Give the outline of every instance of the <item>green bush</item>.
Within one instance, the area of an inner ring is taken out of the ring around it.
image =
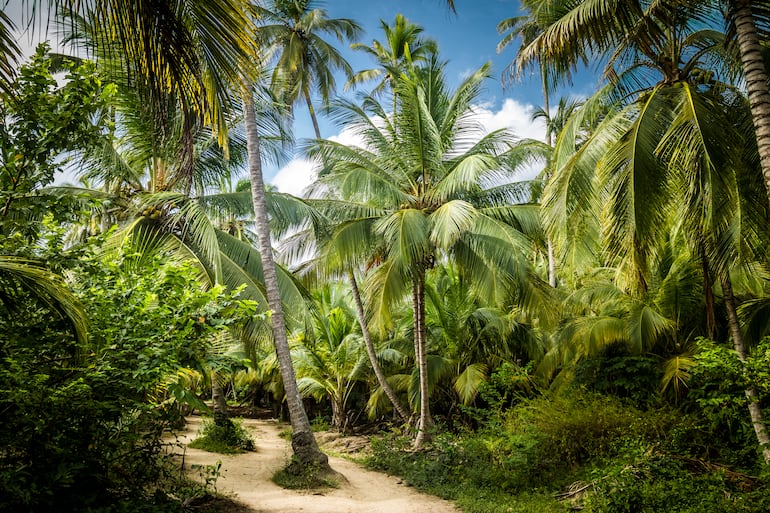
[[[217,453],[230,454],[242,453],[246,451],[251,451],[255,450],[254,441],[246,429],[242,426],[242,419],[231,419],[221,415],[219,418],[210,418],[204,420],[199,432],[199,436],[187,446]]]
[[[770,507],[770,498],[763,491],[765,486],[751,478],[728,473],[715,467],[709,468],[695,461],[661,455],[648,454],[634,462],[604,470],[601,478],[594,481],[582,504],[586,513],[655,513],[664,511],[668,513],[735,513],[739,512],[752,513],[766,512]]]
[[[120,259],[105,263],[92,258],[71,271],[79,278],[75,291],[91,320],[89,341],[77,341],[67,326],[34,298],[19,290],[10,302],[0,304],[0,511],[48,512],[115,511],[140,510],[138,504],[163,504],[161,511],[173,511],[167,490],[175,472],[164,463],[162,435],[177,420],[179,414],[173,395],[168,395],[177,369],[205,356],[211,335],[234,321],[233,297],[216,288],[203,292],[193,282],[193,269],[149,261],[140,274],[122,268]]]

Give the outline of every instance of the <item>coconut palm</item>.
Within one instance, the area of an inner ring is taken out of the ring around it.
[[[554,19],[551,3],[540,0],[528,0],[521,5],[527,11],[527,15],[508,18],[500,22],[497,27],[498,32],[505,35],[498,44],[496,52],[500,53],[518,38],[521,38],[520,52],[533,42]],[[542,118],[546,121],[545,142],[547,146],[552,146],[554,137],[558,132],[557,127],[551,124],[550,103],[550,91],[554,86],[554,79],[568,74],[570,69],[562,67],[549,72],[551,65],[544,53],[534,58],[540,72],[543,100],[543,108],[536,112],[538,116],[533,116],[533,120]],[[549,237],[547,241],[549,284],[553,287],[557,286],[556,267],[553,244]],[[517,67],[518,60],[514,59],[503,71],[503,81],[509,83],[516,79],[520,78],[523,69]],[[543,173],[544,182],[548,181],[552,173],[547,166]]]
[[[357,43],[351,45],[351,49],[368,53],[377,63],[379,67],[360,71],[353,75],[346,85],[346,89],[370,81],[379,79],[378,83],[372,90],[372,94],[379,94],[388,89],[392,90],[397,78],[415,64],[427,61],[431,55],[437,51],[437,45],[433,40],[420,37],[423,31],[422,27],[411,22],[401,14],[397,14],[392,25],[388,25],[384,20],[379,20],[385,36],[384,42],[374,39],[371,44]]]
[[[355,322],[353,313],[344,300],[340,288],[327,285],[315,294],[315,308],[313,312],[313,329],[302,338],[299,345],[291,352],[296,364],[300,391],[319,400],[329,399],[332,409],[332,426],[341,431],[346,430],[348,402],[357,384],[365,381],[367,368],[364,344],[360,334],[355,332]]]
[[[727,76],[722,67],[724,34],[703,27],[694,16],[694,6],[665,6],[656,3],[645,10],[638,9],[627,15],[637,21],[611,56],[605,73],[610,80],[604,90],[588,101],[588,108],[568,123],[567,132],[575,133],[575,127],[596,108],[603,118],[592,136],[579,147],[563,135],[557,145],[557,173],[545,197],[547,224],[564,226],[567,216],[600,220],[609,262],[618,268],[617,279],[622,288],[635,287],[640,298],[648,294],[650,272],[673,222],[681,225],[694,254],[701,258],[705,291],[710,292],[711,271],[719,275],[723,291],[730,291],[730,270],[741,249],[754,246],[741,240],[742,234],[757,233],[756,216],[749,205],[764,205],[741,182],[755,182],[742,154],[743,148],[739,118],[742,100],[737,91],[718,79]],[[737,319],[735,305],[726,294],[725,303],[737,352],[742,353],[742,342],[731,319]],[[750,410],[760,444],[765,449],[768,442],[757,407]],[[577,191],[582,199],[575,203],[568,198]],[[597,190],[589,183],[595,175]],[[617,107],[607,112],[608,101]],[[565,17],[578,16],[571,10]],[[751,200],[740,199],[746,193]]]
[[[279,275],[276,271],[278,267],[274,261],[265,188],[262,172],[262,157],[260,149],[260,139],[254,99],[251,90],[244,90],[243,97],[244,123],[248,154],[248,164],[253,208],[258,239],[259,256],[264,278],[265,290],[270,311],[270,318],[274,345],[281,374],[292,427],[292,444],[295,460],[290,466],[290,471],[299,473],[312,468],[324,472],[329,470],[328,457],[320,451],[302,402],[291,357],[280,289]]]
[[[390,307],[412,296],[414,351],[420,379],[420,418],[415,446],[420,447],[428,438],[432,422],[429,405],[428,352],[425,311],[425,274],[439,259],[453,259],[474,284],[501,302],[514,297],[529,307],[542,297],[541,283],[533,274],[527,259],[530,242],[524,231],[537,232],[536,206],[511,206],[500,200],[512,186],[506,183],[485,189],[483,181],[507,176],[500,158],[511,138],[503,130],[484,135],[471,118],[472,104],[488,71],[488,65],[481,68],[450,94],[445,85],[442,65],[434,55],[428,67],[400,77],[395,88],[400,102],[394,115],[388,118],[384,107],[371,95],[365,98],[363,107],[341,100],[335,110],[339,117],[364,138],[366,148],[345,146],[327,140],[314,143],[309,152],[327,164],[313,190],[330,199],[327,215],[338,224],[327,247],[328,253],[342,263],[353,267],[371,258],[373,247],[380,263],[366,279],[365,291],[374,321],[382,327],[390,325]]]
[[[227,128],[227,117],[232,110],[232,85],[239,82],[244,69],[250,65],[257,50],[253,36],[254,26],[250,2],[246,0],[183,1],[179,0],[100,1],[88,0],[55,0],[50,3],[50,14],[63,22],[65,29],[77,31],[91,42],[87,47],[117,59],[121,68],[132,83],[141,85],[146,94],[145,100],[160,109],[169,96],[178,100],[186,127],[194,127],[199,120],[213,126],[223,144]],[[34,0],[26,4],[32,17],[38,14],[41,2]],[[84,25],[79,22],[78,18],[92,20]]]
[[[766,192],[770,198],[770,94],[767,89],[768,77],[761,45],[762,35],[769,31],[770,7],[766,2],[752,2],[745,0],[728,0],[724,2],[671,0],[659,2],[632,0],[613,2],[602,0],[584,0],[580,2],[541,2],[549,7],[546,12],[559,13],[559,18],[517,55],[517,66],[525,66],[535,62],[546,52],[552,65],[566,70],[585,59],[586,54],[600,54],[611,51],[630,35],[644,45],[653,45],[665,35],[657,24],[645,22],[644,13],[656,12],[660,15],[686,12],[693,22],[706,26],[719,26],[720,20],[727,23],[727,27],[734,36],[749,96],[756,140],[759,148]]]
[[[475,398],[480,388],[487,380],[490,373],[506,362],[538,360],[543,356],[544,351],[534,330],[528,324],[531,320],[518,309],[506,311],[499,307],[486,304],[452,265],[442,265],[432,269],[426,282],[426,321],[429,340],[451,367],[447,373],[451,376],[453,388],[461,404],[470,405]]]
[[[361,31],[361,27],[354,21],[346,18],[329,18],[326,11],[318,7],[314,0],[271,0],[265,8],[259,8],[259,14],[262,20],[259,30],[260,37],[270,45],[270,51],[275,53],[276,57],[273,78],[273,85],[287,105],[294,105],[301,97],[306,102],[317,138],[321,137],[315,110],[311,97],[311,92],[316,89],[326,105],[336,85],[333,71],[340,70],[348,77],[352,77],[352,68],[335,47],[323,38],[331,35],[341,43],[355,39]]]
[[[762,170],[765,180],[765,189],[770,199],[770,94],[767,85],[770,80],[762,53],[762,48],[760,34],[760,25],[766,34],[769,27],[770,15],[770,5],[766,2],[753,2],[746,0],[726,0],[726,18],[735,34],[745,78]],[[708,5],[713,3],[703,2]]]

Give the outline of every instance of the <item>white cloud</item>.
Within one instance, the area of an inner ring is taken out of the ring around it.
[[[281,168],[274,177],[271,182],[281,192],[291,194],[297,196],[301,196],[306,187],[315,180],[317,173],[312,162],[303,158],[295,158],[286,165]]]
[[[543,140],[545,128],[544,123],[540,120],[532,122],[531,117],[535,107],[529,104],[523,104],[513,99],[505,99],[501,108],[495,112],[485,105],[475,107],[480,123],[489,131],[506,128],[511,129],[517,138],[530,138]]]
[[[544,139],[544,125],[542,121],[532,122],[531,116],[535,106],[521,103],[511,98],[506,98],[499,110],[494,110],[490,104],[484,104],[475,106],[478,122],[488,131],[506,128],[511,129],[517,138],[525,138]],[[271,182],[279,191],[299,196],[317,178],[317,171],[311,161],[305,158],[297,157],[279,170]],[[338,134],[328,137],[329,140],[343,144],[364,147],[364,142],[360,136],[349,129],[344,129]],[[524,170],[520,176],[532,177],[538,172],[534,167],[530,170]]]
[[[317,178],[317,169],[312,161],[308,159],[300,157],[296,157],[278,171],[271,182],[281,192],[291,194],[297,196],[302,196],[305,190]],[[338,134],[328,137],[329,140],[350,146],[364,146],[363,140],[360,136],[349,129],[344,129]]]

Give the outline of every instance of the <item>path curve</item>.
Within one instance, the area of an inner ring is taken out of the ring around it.
[[[252,434],[256,443],[256,451],[237,455],[223,455],[190,448],[185,448],[184,459],[185,468],[191,469],[191,465],[211,465],[220,460],[222,464],[216,488],[221,492],[236,494],[236,499],[260,513],[458,513],[457,509],[450,502],[421,493],[401,483],[399,478],[368,470],[356,463],[337,457],[329,457],[331,467],[346,477],[348,483],[341,483],[339,488],[318,492],[288,490],[278,486],[271,481],[272,475],[286,465],[291,455],[290,443],[278,436],[283,428],[273,421],[253,419],[244,419],[243,424]],[[190,417],[186,430],[179,433],[179,441],[185,444],[195,437],[200,423],[200,417]]]

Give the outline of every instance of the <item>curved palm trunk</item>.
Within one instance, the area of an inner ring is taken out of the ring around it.
[[[321,138],[320,130],[314,107],[311,98],[309,89],[306,84],[303,88],[303,91],[309,111],[315,134],[316,138],[319,139]]]
[[[429,431],[433,425],[429,405],[429,392],[425,320],[425,292],[424,288],[425,272],[421,269],[415,277],[413,287],[414,333],[415,356],[419,371],[420,385],[420,416],[417,435],[413,445],[414,449],[419,449],[427,442],[432,438]]]
[[[218,372],[213,369],[210,374],[212,395],[213,409],[215,420],[219,418],[227,418],[227,406],[226,397],[223,390],[220,376]]]
[[[386,377],[379,364],[372,339],[367,325],[362,301],[355,277],[354,273],[351,269],[348,274],[354,301],[358,321],[361,328],[367,351],[368,356],[378,382],[385,394],[391,402],[402,421],[406,422],[409,417],[407,411],[398,399],[398,397],[388,383]]]
[[[546,239],[547,245],[548,271],[549,285],[554,288],[557,286],[556,271],[556,265],[553,244],[549,235]],[[542,88],[544,103],[544,109],[550,120],[550,101],[548,87],[548,74],[547,69],[541,61],[541,72]],[[553,140],[550,126],[546,126],[546,144],[551,148]],[[550,173],[545,178],[546,184],[550,178]]]
[[[698,251],[701,262],[701,267],[703,276],[706,308],[706,319],[707,335],[710,340],[715,340],[716,334],[716,317],[715,300],[709,262],[704,245],[702,242],[698,244]],[[699,240],[704,240],[700,236]]]
[[[727,310],[729,327],[733,340],[734,348],[737,353],[741,363],[745,365],[746,355],[745,349],[738,319],[736,305],[731,283],[729,276],[724,276],[721,281],[726,309]],[[756,391],[752,386],[744,391],[748,401],[748,407],[751,419],[759,445],[761,449],[765,463],[770,463],[770,438],[768,435],[762,413],[758,401]]]
[[[259,145],[259,141],[253,100],[247,91],[243,94],[244,106],[244,119],[247,141],[248,160],[256,226],[267,297],[271,313],[272,330],[277,358],[281,374],[292,427],[292,444],[295,460],[288,470],[298,473],[316,467],[322,470],[329,470],[327,456],[321,452],[314,437],[306,412],[303,406],[297,385],[286,334],[286,329],[271,243]]]
[[[756,136],[761,166],[765,182],[766,191],[770,199],[770,92],[768,88],[768,76],[762,56],[760,42],[752,11],[750,0],[728,0],[728,5],[732,14],[732,21],[736,28],[737,39],[748,90],[748,95]]]

